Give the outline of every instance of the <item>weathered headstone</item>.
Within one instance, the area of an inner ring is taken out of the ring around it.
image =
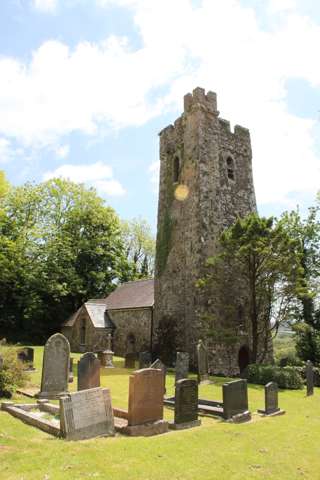
[[[0,371],[2,369],[4,361],[3,362],[3,358],[0,354]]]
[[[179,380],[188,378],[189,370],[189,353],[185,352],[178,351],[176,355],[175,376],[175,383]]]
[[[307,392],[307,396],[309,396],[313,395],[314,391],[314,377],[313,366],[312,362],[308,360],[306,363],[306,376]]]
[[[17,351],[17,357],[22,363],[27,364],[27,369],[33,369],[34,355],[34,349],[30,347],[25,347]]]
[[[166,391],[166,375],[167,371],[166,367],[160,359],[156,359],[151,365],[150,368],[156,369],[160,369],[162,371],[163,375],[163,392],[165,395]]]
[[[135,364],[137,356],[137,354],[135,353],[126,353],[125,357],[124,368],[134,369],[135,368]]]
[[[273,415],[281,413],[286,413],[278,408],[278,387],[277,383],[273,382],[269,382],[269,383],[265,385],[265,410],[258,410],[258,413],[260,413],[264,415]]]
[[[73,357],[70,357],[69,362],[69,374],[68,381],[69,383],[73,383],[74,378],[73,371],[73,359],[74,361]]]
[[[100,362],[92,352],[88,352],[83,355],[78,363],[78,391],[83,390],[91,389],[92,388],[96,388],[100,386]]]
[[[241,379],[230,382],[223,385],[223,415],[224,419],[229,419],[240,414],[245,415],[247,421],[248,413],[248,401],[247,382],[245,379]]]
[[[70,352],[70,346],[68,340],[60,333],[56,333],[50,337],[46,343],[44,348],[42,372],[41,386],[41,390],[38,395],[39,398],[45,398],[52,399],[57,398],[66,393],[68,389],[69,364]]]
[[[111,403],[110,390],[102,388],[95,388],[88,390],[83,390],[79,392],[72,393],[64,397],[60,398],[60,420],[62,436],[68,440],[79,440],[101,436],[113,436],[115,433],[113,412]]]
[[[163,376],[161,371],[154,369],[149,368],[136,371],[129,377],[129,394],[128,417],[128,425],[133,426],[151,422],[155,422],[163,419]]]
[[[208,358],[208,354],[207,350],[202,341],[203,340],[199,340],[197,347],[197,351],[198,371],[198,382],[201,383],[205,382],[209,382],[209,375]]]
[[[179,429],[190,428],[201,425],[201,421],[198,418],[198,385],[196,380],[188,379],[181,379],[176,382],[175,391],[175,404],[174,423],[170,424],[170,428],[175,429]]]
[[[139,353],[139,369],[143,369],[151,367],[150,366],[152,361],[152,357],[150,352],[146,351]]]

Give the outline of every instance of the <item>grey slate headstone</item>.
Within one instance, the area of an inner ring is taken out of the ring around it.
[[[208,355],[207,350],[202,341],[203,340],[199,340],[197,347],[197,351],[198,371],[198,379],[199,383],[210,380],[209,379],[209,378]]]
[[[248,410],[248,402],[247,381],[244,379],[242,379],[223,384],[223,416],[225,419],[229,419],[238,414],[243,413]]]
[[[186,379],[188,378],[189,370],[189,353],[185,352],[178,351],[176,355],[175,376],[175,382],[176,382],[182,379]]]
[[[184,424],[193,423],[195,426],[195,423],[200,424],[198,421],[198,385],[196,380],[190,379],[181,379],[176,382],[175,391],[175,403],[174,424]]]
[[[164,395],[166,392],[166,377],[167,369],[166,367],[160,359],[156,359],[151,365],[150,368],[159,369],[162,371],[163,375],[163,385]]]
[[[88,352],[83,355],[78,363],[78,391],[83,390],[100,387],[100,362],[92,352]]]
[[[306,374],[307,392],[307,396],[309,396],[313,395],[314,391],[314,377],[313,366],[312,362],[308,360],[306,364]]]
[[[280,408],[278,406],[278,387],[277,383],[273,382],[269,382],[269,383],[265,385],[265,410],[258,410],[258,412],[263,414],[266,415],[270,415],[280,411]]]
[[[139,369],[150,368],[151,363],[152,361],[152,357],[150,352],[146,351],[139,353]]]
[[[4,361],[3,362],[3,358],[0,354],[0,371],[2,369]]]
[[[135,367],[135,363],[137,358],[137,354],[135,353],[126,353],[125,357],[124,368],[134,369]]]
[[[101,436],[114,436],[115,432],[114,425],[114,420],[110,392],[107,388],[94,388],[87,390],[83,390],[79,392],[72,393],[64,397],[60,398],[60,420],[62,436],[68,440],[79,440]]]
[[[70,355],[70,346],[66,337],[60,333],[56,333],[50,337],[46,343],[44,348],[42,372],[41,386],[41,390],[37,397],[52,399],[57,398],[61,395],[66,393],[68,389],[69,363]]]
[[[23,348],[18,350],[17,354],[17,358],[23,363],[29,364],[30,367],[33,368],[34,356],[34,349],[30,347],[25,347]]]

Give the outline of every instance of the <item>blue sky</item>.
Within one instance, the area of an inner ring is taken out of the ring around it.
[[[320,184],[320,73],[319,56],[320,34],[320,3],[310,0],[25,0],[2,0],[0,8],[0,166],[14,185],[33,180],[38,182],[54,176],[63,176],[95,187],[122,218],[145,217],[155,229],[157,205],[158,132],[181,114],[183,95],[198,86],[217,92],[221,116],[250,129],[253,148],[253,168],[259,211],[263,214],[278,214],[299,204],[302,211],[313,203]]]

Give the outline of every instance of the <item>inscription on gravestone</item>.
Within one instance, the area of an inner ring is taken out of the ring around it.
[[[181,379],[176,383],[175,392],[175,405],[174,422],[176,426],[180,424],[186,427],[201,425],[201,423],[198,419],[198,385],[196,380],[188,379]]]
[[[88,352],[83,355],[78,363],[78,391],[83,390],[99,387],[100,385],[100,362],[92,352]]]
[[[209,381],[209,374],[208,359],[208,355],[207,350],[202,341],[203,340],[199,340],[197,347],[198,372],[198,379],[199,383]]]
[[[156,369],[160,369],[162,371],[163,377],[163,392],[165,395],[166,391],[166,375],[167,371],[166,367],[160,359],[156,359],[152,364],[150,368]]]
[[[163,419],[163,376],[161,371],[159,370],[149,368],[134,372],[129,379],[129,394],[128,417],[128,426],[140,425],[149,422],[155,422]]]
[[[139,369],[149,368],[152,360],[151,353],[146,351],[144,352],[140,352],[139,355]]]
[[[61,395],[66,393],[68,389],[69,363],[70,353],[70,346],[68,340],[62,334],[58,333],[51,336],[46,343],[44,348],[43,361],[41,385],[41,390],[37,397],[52,399],[57,398]]]
[[[241,379],[227,383],[223,385],[223,416],[225,419],[229,419],[233,416],[242,413],[246,412],[248,409],[248,403],[247,382],[245,379]]]
[[[69,440],[78,440],[100,436],[113,436],[115,432],[114,427],[114,420],[109,389],[95,388],[94,389],[79,391],[60,398],[60,417],[62,436]]]
[[[180,352],[179,350],[176,355],[175,376],[175,382],[176,382],[181,379],[185,379],[188,378],[189,370],[189,353],[185,352]]]
[[[308,360],[306,364],[306,374],[307,392],[307,396],[309,396],[313,395],[314,391],[314,377],[313,366],[312,362]]]

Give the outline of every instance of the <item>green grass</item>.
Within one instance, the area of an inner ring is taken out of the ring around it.
[[[272,418],[262,418],[254,413],[264,402],[263,387],[249,385],[249,405],[254,417],[252,422],[240,425],[232,425],[217,419],[202,417],[202,427],[146,438],[131,438],[120,436],[113,438],[101,438],[78,442],[68,442],[54,438],[12,417],[4,412],[0,412],[0,480],[75,480],[82,479],[135,480],[191,480],[206,479],[211,480],[250,479],[311,479],[316,480],[320,478],[320,452],[319,448],[320,428],[320,389],[315,389],[315,396],[306,398],[305,391],[281,391],[279,395],[279,405],[287,411],[286,415]],[[121,368],[123,359],[115,358],[115,370],[104,370],[102,377],[102,385],[111,388],[113,406],[127,408],[128,384],[128,371]],[[221,385],[226,379],[214,378],[215,384],[200,387],[200,397],[221,399]],[[41,371],[42,347],[35,350],[36,372],[31,375],[31,384],[39,385]],[[173,393],[174,376],[169,374],[167,384],[169,394]],[[165,418],[172,418],[172,410],[165,409]],[[71,390],[76,389],[76,375],[74,383],[70,384]],[[25,402],[25,398],[16,396],[15,400]],[[74,353],[75,362],[80,356]]]

